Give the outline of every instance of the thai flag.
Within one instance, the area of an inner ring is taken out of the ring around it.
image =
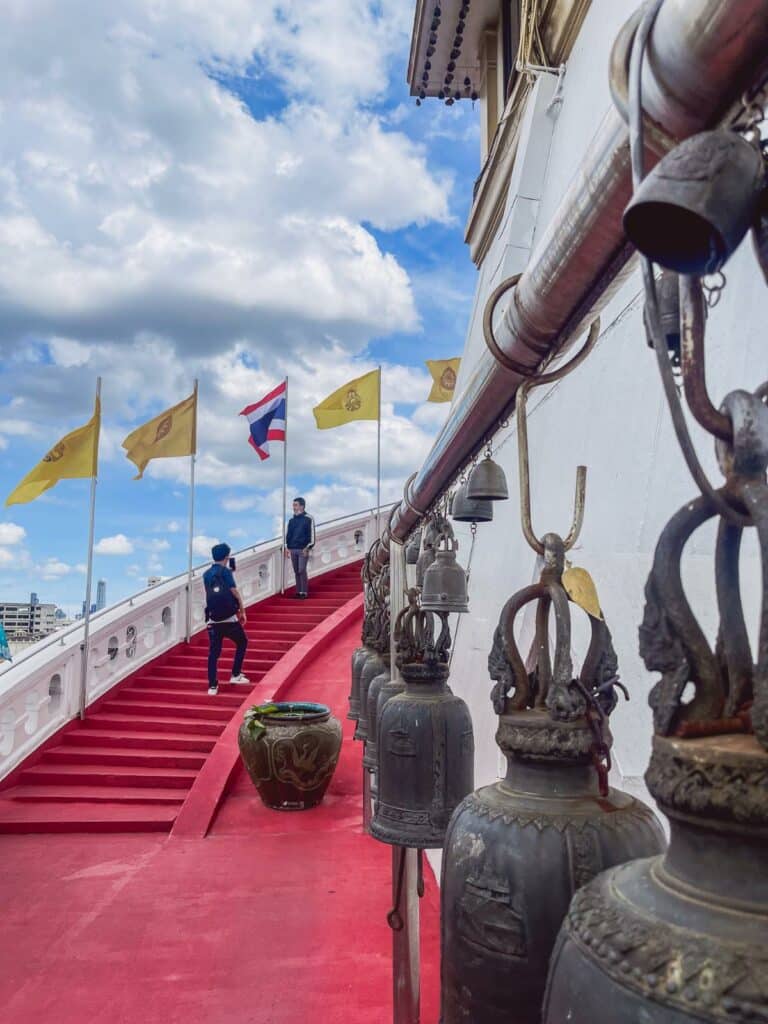
[[[240,414],[246,416],[250,425],[250,433],[249,442],[262,461],[270,456],[269,441],[285,441],[286,433],[287,382],[283,381],[280,385],[258,402],[244,408]]]

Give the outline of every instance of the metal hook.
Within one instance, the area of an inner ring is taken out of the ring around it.
[[[681,275],[679,279],[681,330],[681,358],[685,396],[691,412],[702,427],[710,433],[728,443],[733,440],[733,430],[729,418],[718,411],[710,400],[706,387],[704,339],[705,333],[705,301],[701,278]]]
[[[535,381],[525,381],[518,390],[516,402],[521,517],[524,536],[529,545],[541,556],[545,553],[544,543],[538,539],[533,530],[531,512],[530,479],[530,466],[526,408],[528,392],[535,386],[560,380],[582,363],[595,345],[600,333],[600,321],[598,317],[591,326],[587,340],[577,355],[560,367],[536,378]],[[570,530],[563,542],[565,551],[572,548],[579,536],[583,523],[587,469],[583,465],[577,467],[573,517]]]

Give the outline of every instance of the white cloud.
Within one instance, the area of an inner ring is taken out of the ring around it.
[[[26,536],[26,530],[21,526],[17,524],[9,522],[0,522],[0,546],[9,546],[19,544]]]
[[[0,548],[0,566],[11,566],[16,564],[14,553],[6,548]]]
[[[57,580],[75,573],[85,573],[87,567],[79,564],[74,566],[54,557],[50,557],[43,563],[35,568],[35,572],[39,573],[42,579],[48,581]]]
[[[181,527],[180,522],[173,520],[167,523],[164,528],[166,532],[171,533],[175,533],[180,531]]]
[[[211,548],[220,541],[216,538],[204,535],[195,535],[193,538],[193,554],[201,558],[211,558]]]
[[[128,555],[133,553],[134,547],[132,542],[121,532],[113,536],[100,539],[96,544],[94,548],[94,553],[102,555]]]

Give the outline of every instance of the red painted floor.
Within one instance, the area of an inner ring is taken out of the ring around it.
[[[361,749],[351,741],[352,723],[344,719],[345,740],[339,767],[323,806],[300,814],[264,810],[246,777],[237,778],[206,840],[152,835],[9,835],[0,837],[2,926],[0,930],[0,1002],[4,1024],[34,1024],[51,1019],[60,1024],[325,1024],[391,1023],[391,936],[385,919],[390,903],[390,850],[361,833]],[[329,702],[341,718],[345,715],[351,651],[360,643],[358,623],[338,636],[292,686],[291,697]],[[436,883],[427,870],[427,892],[422,904],[423,1023],[436,1024],[438,983],[438,897]]]
[[[247,628],[249,641],[243,669],[253,686],[229,685],[234,645],[226,643],[219,663],[220,691],[216,697],[207,696],[208,639],[205,630],[145,665],[90,708],[85,722],[72,721],[55,741],[34,755],[4,782],[0,796],[0,833],[101,832],[169,832],[207,759],[232,717],[239,712],[250,691],[299,641],[360,592],[359,564],[352,564],[313,580],[310,601],[295,601],[292,589],[285,596],[275,595],[249,609]]]

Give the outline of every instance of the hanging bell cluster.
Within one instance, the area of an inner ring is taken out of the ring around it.
[[[389,603],[390,599],[389,586],[389,568],[386,564],[378,575],[372,578],[372,615],[371,638],[369,644],[371,651],[367,659],[362,663],[358,687],[358,716],[354,739],[364,741],[368,739],[369,733],[367,710],[368,690],[375,677],[388,670],[385,658],[389,657],[389,638],[390,620]]]
[[[441,536],[450,529],[450,525],[443,516],[435,516],[429,520],[423,532],[422,547],[421,552],[418,556],[416,564],[416,586],[422,588],[425,571],[434,561],[437,547]]]
[[[471,793],[456,810],[446,835],[441,882],[441,1024],[508,1024],[539,1024],[550,956],[573,893],[603,869],[634,857],[657,854],[663,845],[663,834],[651,811],[632,797],[601,785],[593,766],[606,756],[611,742],[606,720],[616,701],[617,663],[608,629],[597,606],[590,617],[592,640],[577,678],[572,666],[569,596],[563,584],[564,546],[559,536],[548,534],[544,536],[545,565],[539,582],[513,595],[503,607],[488,661],[489,673],[496,683],[490,696],[499,720],[496,740],[507,761],[507,778]],[[527,670],[513,633],[516,616],[531,600],[537,602],[536,629]],[[550,650],[549,612],[555,617],[554,658]]]
[[[453,694],[447,685],[450,638],[446,612],[433,613],[418,607],[415,593],[409,595],[409,606],[397,617],[395,639],[398,665],[406,689],[387,700],[381,711],[378,727],[378,756],[379,764],[378,797],[371,825],[371,834],[381,841],[392,845],[423,849],[442,847],[449,820],[455,808],[472,788],[474,773],[474,746],[471,717],[465,702]]]
[[[373,589],[370,574],[370,556],[366,554],[361,571],[361,575],[364,595],[364,611],[361,641],[361,646],[354,651],[351,657],[351,688],[348,700],[349,707],[347,717],[355,722],[359,719],[360,705],[360,678],[365,662],[374,652],[372,645],[375,634]]]

